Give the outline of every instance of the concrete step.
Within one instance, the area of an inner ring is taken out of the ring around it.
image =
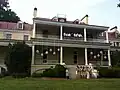
[[[70,66],[67,66],[67,67],[69,71],[69,77],[72,79],[76,79],[76,66],[74,65]]]

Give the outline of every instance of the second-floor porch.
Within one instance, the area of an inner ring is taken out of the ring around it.
[[[106,28],[103,29],[103,27],[99,28],[101,27],[97,28],[93,28],[96,26],[86,28],[87,27],[79,27],[63,26],[58,26],[54,25],[42,24],[37,23],[36,25],[35,23],[35,28],[33,30],[33,35],[34,33],[36,34],[32,36],[34,36],[33,38],[43,39],[47,39],[60,40],[70,40],[83,41],[93,42],[106,43],[107,41],[107,39],[104,35],[103,37],[103,33],[108,29]]]

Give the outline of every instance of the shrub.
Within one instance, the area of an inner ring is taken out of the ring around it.
[[[54,69],[55,73],[55,77],[63,78],[66,77],[66,68],[62,65],[56,65]]]
[[[42,72],[44,73],[37,73],[37,72],[32,74],[32,77],[52,77],[61,78],[65,78],[66,76],[66,68],[64,66],[60,65],[56,65],[55,68],[51,68],[47,69],[44,71]]]
[[[102,68],[98,69],[99,71],[99,73],[100,77],[109,78],[120,78],[120,68],[116,67],[112,67],[114,68]]]

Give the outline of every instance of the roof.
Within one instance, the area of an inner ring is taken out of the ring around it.
[[[0,29],[4,29],[13,30],[17,30],[18,29],[17,26],[18,23],[6,22],[4,22],[0,21]],[[32,25],[30,24],[25,24],[24,22],[24,29],[22,30],[32,30]]]
[[[34,18],[32,19],[38,23],[50,24],[54,24],[54,26],[56,22],[56,25],[61,25],[66,26],[70,27],[68,26],[73,27],[80,27],[78,28],[82,27],[81,28],[85,27],[91,29],[101,29],[106,30],[110,27],[105,26],[91,25],[83,23],[78,24],[72,23],[75,21],[67,21],[63,23],[62,21],[62,23],[57,21],[53,21],[52,19],[46,18],[42,18],[36,17],[38,18]]]

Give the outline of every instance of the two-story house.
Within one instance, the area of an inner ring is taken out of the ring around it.
[[[110,34],[109,29],[110,28],[106,26],[90,25],[88,23],[88,17],[86,14],[86,21],[87,22],[83,23],[78,19],[77,19],[74,21],[68,21],[66,17],[61,17],[57,16],[51,19],[47,18],[37,17],[37,8],[35,8],[34,11],[33,25],[32,38],[32,71],[42,68],[46,68],[57,64],[65,64],[69,67],[70,66],[83,65],[87,65],[90,63],[91,63],[96,66],[96,65],[103,66],[111,66],[111,52],[116,50],[117,49],[118,51],[118,46],[116,49],[115,46],[111,46],[112,39],[109,40]]]

